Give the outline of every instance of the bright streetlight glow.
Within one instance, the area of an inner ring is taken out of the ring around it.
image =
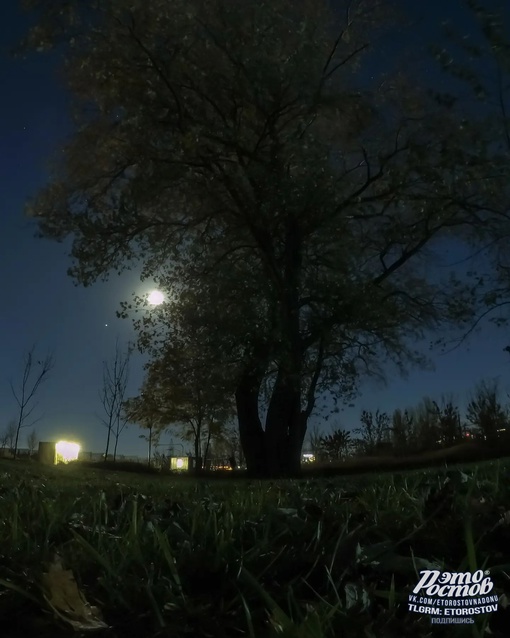
[[[80,450],[80,445],[76,443],[65,441],[58,441],[55,446],[57,457],[57,462],[62,462],[67,463],[71,461],[77,460]]]
[[[148,296],[148,300],[149,304],[156,306],[162,304],[164,301],[164,294],[157,290],[153,290]]]

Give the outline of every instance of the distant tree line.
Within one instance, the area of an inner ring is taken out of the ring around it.
[[[316,459],[320,461],[340,461],[352,456],[368,456],[385,455],[404,456],[423,453],[433,450],[452,447],[467,441],[476,441],[492,447],[510,441],[510,403],[502,402],[500,389],[496,381],[482,381],[471,394],[464,418],[453,398],[444,396],[439,403],[430,397],[424,397],[417,406],[404,409],[398,408],[391,414],[379,410],[373,411],[363,410],[360,417],[360,426],[351,432],[341,427],[333,427],[330,433],[322,434],[317,426],[310,432],[309,445]]]

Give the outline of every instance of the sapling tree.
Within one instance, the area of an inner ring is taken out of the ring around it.
[[[38,437],[37,433],[35,429],[34,429],[26,436],[27,447],[29,451],[30,456],[33,456],[37,448],[38,444]]]
[[[15,427],[16,431],[13,443],[13,454],[15,459],[17,457],[19,438],[21,429],[31,427],[43,417],[32,418],[37,405],[35,398],[41,386],[47,379],[55,364],[55,360],[53,355],[49,354],[43,359],[37,359],[35,352],[35,345],[24,356],[22,373],[17,388],[12,380],[10,382],[10,387],[18,408],[18,415],[15,422]]]
[[[150,418],[142,421],[141,426],[145,431],[144,433],[139,435],[139,438],[145,440],[148,446],[148,452],[147,461],[150,468],[156,453],[152,450],[156,450],[160,440],[161,432],[156,426],[155,421]]]
[[[138,424],[143,431],[139,438],[145,440],[148,445],[148,465],[151,466],[153,453],[153,449],[157,447],[161,435],[167,426],[161,404],[147,388],[145,384],[139,396],[125,399],[122,405],[122,412],[124,420],[127,422]]]
[[[103,410],[103,414],[100,418],[107,431],[106,445],[105,449],[104,460],[108,459],[109,450],[112,438],[114,442],[113,459],[115,462],[119,439],[127,424],[127,420],[123,408],[123,403],[126,397],[126,392],[129,374],[129,366],[130,350],[129,346],[124,354],[117,339],[114,355],[111,361],[103,361],[103,382],[99,395]]]

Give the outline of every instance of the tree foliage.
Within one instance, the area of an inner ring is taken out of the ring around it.
[[[161,434],[164,430],[166,423],[164,419],[161,403],[155,398],[153,394],[146,390],[146,385],[144,384],[139,396],[125,399],[122,405],[122,411],[123,419],[128,423],[134,423],[140,426],[145,432],[138,436],[148,442],[148,465],[151,466],[153,454],[153,449],[159,442]]]
[[[331,461],[337,461],[345,459],[348,453],[351,442],[350,433],[342,428],[332,429],[331,434],[322,435],[319,440],[319,446],[320,452],[323,452],[327,459]]]
[[[220,458],[226,460],[233,458],[239,466],[244,466],[244,456],[239,436],[239,430],[236,423],[233,421],[224,425],[215,433],[212,436],[210,456],[214,458]]]
[[[440,415],[440,410],[437,404],[431,397],[425,396],[414,409],[415,434],[417,445],[417,450],[422,451],[434,449],[440,446],[441,437],[439,417]]]
[[[443,397],[441,406],[437,405],[438,418],[439,422],[439,429],[441,445],[445,447],[450,447],[463,441],[464,433],[464,428],[461,420],[460,411],[451,398]]]
[[[495,444],[498,439],[498,431],[508,428],[508,416],[505,409],[501,403],[499,397],[499,389],[497,381],[482,381],[476,388],[468,405],[467,412],[467,419],[489,444]]]
[[[413,411],[408,409],[403,410],[397,409],[392,413],[391,426],[391,438],[394,450],[396,454],[404,454],[412,450],[414,442],[414,418]]]
[[[373,454],[382,450],[384,445],[390,443],[390,438],[391,430],[390,426],[391,420],[387,413],[376,410],[375,414],[371,411],[363,410],[360,419],[361,423],[361,427],[356,429],[355,433],[359,434],[361,438],[361,449],[364,454]]]
[[[491,223],[480,225],[478,231],[481,241],[491,249],[482,252],[486,270],[489,262],[495,267],[489,271],[490,283],[484,296],[484,306],[471,330],[487,317],[498,326],[508,325],[508,312],[510,284],[510,254],[508,250],[510,233],[510,209],[508,193],[508,176],[510,168],[510,17],[505,0],[489,0],[483,3],[478,0],[464,0],[464,4],[471,14],[472,27],[467,33],[459,31],[458,25],[446,22],[444,29],[448,40],[444,47],[434,47],[433,52],[447,74],[455,80],[457,92],[435,96],[449,103],[460,104],[459,96],[465,97],[461,123],[473,138],[473,155],[483,153],[492,159],[491,170],[485,172],[484,179],[480,180],[479,191],[483,196],[481,200],[470,196],[464,204],[475,214],[491,211]],[[476,112],[478,122],[473,123],[471,115]]]

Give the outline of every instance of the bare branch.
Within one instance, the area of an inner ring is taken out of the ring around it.
[[[103,383],[99,395],[104,411],[104,416],[100,417],[102,422],[107,429],[107,437],[105,455],[105,462],[108,456],[111,438],[113,435],[114,441],[114,446],[113,459],[115,461],[119,439],[122,432],[126,427],[129,420],[129,415],[124,411],[125,403],[125,396],[128,382],[130,350],[129,343],[126,353],[122,353],[117,338],[113,358],[111,362],[103,361]]]
[[[24,357],[24,366],[20,384],[17,391],[11,379],[9,383],[12,393],[18,406],[18,414],[16,426],[16,433],[13,452],[15,459],[17,455],[20,429],[31,426],[36,422],[41,420],[42,416],[29,424],[26,420],[30,417],[37,405],[32,402],[40,387],[44,383],[55,364],[55,360],[53,354],[48,354],[43,360],[35,360],[35,351],[36,347],[34,344]]]

